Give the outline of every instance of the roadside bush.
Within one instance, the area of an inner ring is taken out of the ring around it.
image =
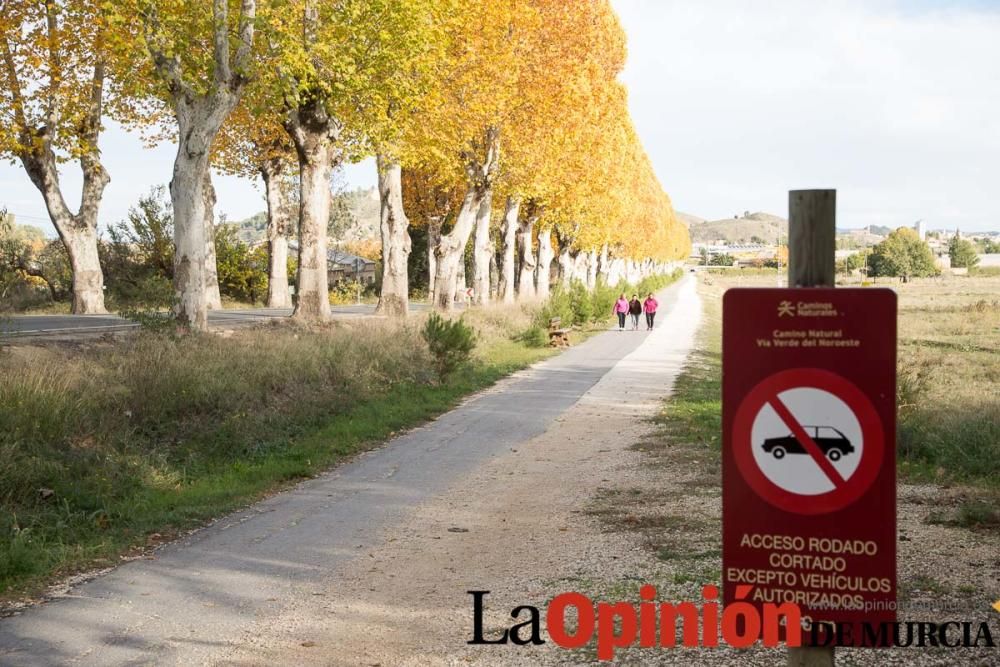
[[[567,290],[560,284],[553,287],[549,297],[542,305],[536,313],[533,322],[537,326],[546,330],[552,318],[559,318],[564,326],[569,326],[573,324],[575,319],[570,291]]]
[[[459,367],[468,361],[476,344],[476,332],[461,319],[450,320],[433,312],[428,318],[421,333],[429,348],[435,363],[435,369],[440,380],[444,381]]]
[[[516,336],[516,340],[530,347],[539,348],[544,347],[548,345],[548,335],[547,328],[542,327],[537,324],[533,324]]]
[[[329,294],[329,298],[331,305],[348,305],[357,303],[360,294],[361,301],[363,301],[377,295],[373,285],[365,285],[356,280],[343,280],[331,287]]]
[[[627,285],[623,282],[616,286],[609,285],[602,280],[598,280],[595,288],[592,292],[591,303],[592,301],[591,314],[591,318],[595,321],[603,321],[609,316],[618,296],[623,290],[627,290]],[[627,298],[631,296],[631,293],[627,293]]]
[[[141,331],[151,333],[172,335],[176,332],[177,322],[171,311],[145,310],[137,308],[126,308],[118,312],[120,317],[138,325]]]
[[[242,302],[248,302],[253,305],[266,299],[268,287],[268,249],[263,245],[253,248],[238,238],[236,226],[229,224],[218,225],[215,234],[215,241],[217,260],[217,269],[220,294]]]
[[[572,324],[580,326],[587,324],[594,319],[594,313],[593,300],[591,294],[583,283],[578,281],[574,281],[570,288],[569,293],[570,303],[572,311]]]
[[[173,216],[170,199],[165,188],[161,186],[153,188],[130,209],[126,219],[113,224],[107,229],[107,239],[99,243],[99,251],[109,297],[117,303],[136,308],[158,309],[169,306],[174,296],[172,284],[174,251],[173,242]]]

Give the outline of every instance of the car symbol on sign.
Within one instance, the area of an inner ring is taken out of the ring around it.
[[[805,431],[831,461],[837,461],[844,455],[854,452],[854,447],[845,435],[837,429],[829,426],[812,426],[802,425]],[[771,454],[777,459],[782,459],[787,454],[806,454],[806,450],[792,434],[781,437],[764,439],[763,451]]]

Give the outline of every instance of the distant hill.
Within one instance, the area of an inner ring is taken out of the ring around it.
[[[693,225],[700,224],[706,222],[706,219],[691,214],[678,211],[674,211],[678,220],[684,224],[685,226],[690,228]]]
[[[779,238],[787,239],[788,229],[788,221],[779,216],[763,212],[756,212],[743,217],[693,223],[689,227],[692,241],[706,243],[716,241],[724,241],[730,243],[748,243],[758,240],[772,244],[777,242]]]
[[[333,197],[331,203],[331,216],[330,233],[332,241],[356,242],[370,240],[379,236],[380,212],[380,201],[376,188],[359,189],[337,193]],[[257,243],[266,239],[267,212],[260,212],[244,220],[231,222],[237,227],[237,234],[240,239],[248,243]]]

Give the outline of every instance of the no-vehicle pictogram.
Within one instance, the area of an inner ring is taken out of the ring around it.
[[[858,499],[871,485],[880,471],[884,453],[883,429],[875,408],[859,388],[838,374],[818,368],[795,368],[773,374],[754,386],[739,406],[733,424],[732,452],[739,471],[750,486],[759,496],[777,508],[798,514],[821,514],[837,511]]]

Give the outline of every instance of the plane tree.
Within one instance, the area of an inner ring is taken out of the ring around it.
[[[210,157],[214,140],[253,76],[253,47],[257,15],[257,0],[122,0],[105,4],[112,16],[112,38],[117,74],[113,81],[122,101],[114,110],[123,123],[156,131],[155,139],[174,139],[178,145],[170,185],[174,221],[175,265],[174,276],[175,302],[174,312],[179,322],[195,330],[207,330],[207,308],[218,304],[218,286],[215,268],[212,224],[215,195],[210,178]]]
[[[66,249],[72,272],[72,312],[84,314],[105,313],[104,278],[99,261],[97,227],[100,204],[110,177],[101,162],[98,144],[107,89],[108,52],[106,45],[109,25],[103,3],[93,0],[0,0],[0,157],[20,163],[43,198],[50,219]],[[75,211],[69,206],[59,170],[62,163],[77,161],[83,176],[79,205]]]

